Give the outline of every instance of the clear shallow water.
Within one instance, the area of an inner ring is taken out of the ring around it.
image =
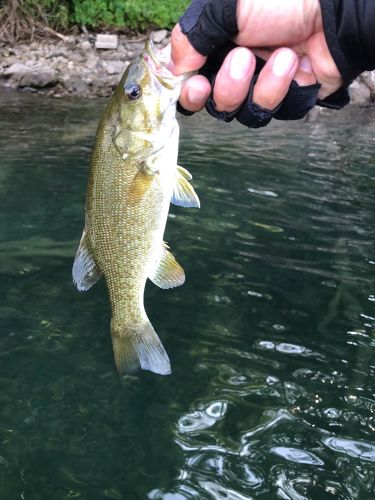
[[[180,500],[187,499],[375,499],[375,254],[374,250],[375,180],[375,110],[349,110],[323,116],[318,123],[277,124],[257,132],[220,124],[203,116],[182,120],[180,163],[191,171],[203,206],[200,211],[172,207],[165,238],[188,274],[185,286],[167,292],[148,284],[146,309],[172,360],[173,375],[166,378],[147,373],[121,379],[115,372],[109,332],[109,308],[103,282],[85,295],[74,291],[71,281],[71,264],[81,233],[89,151],[103,101],[62,101],[2,93],[0,137],[0,498],[35,500],[51,498]]]

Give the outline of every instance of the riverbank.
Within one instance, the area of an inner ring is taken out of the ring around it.
[[[120,77],[130,60],[142,50],[147,35],[140,35],[132,37],[124,35],[115,36],[106,43],[98,43],[98,35],[84,33],[80,35],[62,36],[58,38],[50,39],[28,43],[18,43],[14,45],[0,44],[0,87],[10,88],[32,93],[39,93],[53,97],[76,96],[90,98],[110,96],[117,85]],[[353,104],[364,105],[375,102],[375,72],[367,72],[360,76],[352,85],[350,91]],[[169,32],[165,30],[151,32],[152,38],[157,46],[161,47],[167,44],[169,40]]]
[[[76,36],[61,36],[61,39],[50,39],[28,43],[18,43],[12,46],[3,44],[0,48],[0,87],[10,88],[32,93],[39,93],[53,97],[76,96],[91,98],[110,96],[117,85],[120,77],[131,59],[143,49],[147,35],[140,35],[132,37],[124,35],[111,35],[108,40],[103,40],[99,37],[88,33]],[[158,30],[150,34],[156,46],[161,47],[168,43],[169,35],[168,30]]]

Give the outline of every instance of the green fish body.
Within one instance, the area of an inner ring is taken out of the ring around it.
[[[199,207],[199,199],[189,182],[191,175],[177,164],[179,129],[175,115],[176,104],[184,77],[173,76],[157,57],[151,44],[147,42],[145,51],[129,65],[103,114],[98,127],[91,159],[86,202],[85,227],[73,266],[73,280],[79,291],[86,291],[103,275],[107,285],[112,310],[111,333],[116,366],[120,373],[133,372],[140,368],[164,375],[171,373],[169,357],[150,322],[144,309],[143,298],[147,277],[161,288],[170,288],[184,284],[185,278],[184,272],[162,240],[171,201],[177,205]]]

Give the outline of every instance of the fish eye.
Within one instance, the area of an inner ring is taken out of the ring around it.
[[[142,93],[141,87],[137,84],[135,83],[131,83],[124,86],[124,92],[126,96],[129,100],[138,100]]]

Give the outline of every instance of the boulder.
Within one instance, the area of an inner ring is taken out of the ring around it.
[[[18,85],[21,87],[26,87],[41,88],[50,87],[56,85],[57,81],[57,75],[54,69],[50,68],[39,68],[41,69],[34,68],[25,73],[19,81]]]
[[[110,61],[103,61],[102,64],[107,73],[111,75],[112,74],[117,74],[121,73],[125,70],[126,66],[122,61],[112,60],[108,60]]]
[[[80,49],[84,51],[86,51],[91,49],[91,45],[90,41],[86,40],[84,41],[82,41],[79,45]]]
[[[372,99],[375,100],[375,71],[369,71],[362,73],[359,78],[360,81],[366,84],[370,91],[372,96]]]
[[[63,87],[70,93],[74,93],[80,95],[85,94],[88,92],[89,88],[89,84],[82,79],[79,75],[71,75],[71,76],[64,80],[63,83]]]
[[[150,37],[153,42],[157,44],[161,43],[168,35],[169,33],[167,30],[163,29],[161,30],[159,30],[151,32]]]
[[[85,65],[88,69],[92,70],[96,68],[98,64],[99,58],[92,54],[91,52],[86,60],[86,64]]]
[[[24,64],[19,62],[15,62],[4,71],[3,74],[6,76],[13,76],[14,74],[18,74],[22,73],[23,74],[28,71],[29,71],[29,68]]]
[[[360,105],[364,105],[369,103],[371,99],[371,92],[367,85],[359,80],[355,80],[349,88],[349,92],[352,104]]]
[[[49,52],[46,56],[47,59],[60,58],[62,58],[61,57],[66,59],[69,58],[69,55],[65,49],[61,48],[56,48],[49,51]]]

